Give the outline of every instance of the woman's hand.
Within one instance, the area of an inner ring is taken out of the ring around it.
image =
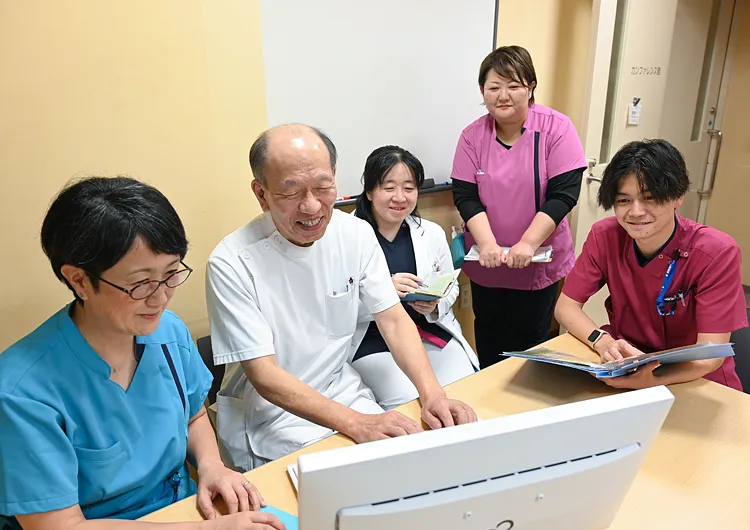
[[[413,274],[407,273],[397,273],[392,276],[393,283],[401,299],[408,294],[417,290],[422,282],[420,278]]]
[[[530,263],[536,249],[527,243],[520,241],[510,248],[506,263],[509,268],[514,269],[521,269],[527,267]]]
[[[251,512],[242,512],[234,514],[223,516],[210,521],[210,530],[286,530],[286,528],[277,517],[269,513]]]
[[[230,514],[260,509],[261,506],[265,506],[265,501],[255,486],[248,481],[242,474],[226,468],[220,461],[201,464],[198,469],[198,483],[197,504],[200,510],[207,519],[216,519],[217,514],[213,506],[213,499],[218,495],[222,495]],[[233,528],[246,528],[238,526]]]
[[[407,304],[420,314],[429,315],[433,313],[436,309],[439,302],[439,299],[431,301],[418,301],[410,302]]]
[[[492,243],[486,244],[480,247],[480,251],[479,264],[484,267],[491,268],[495,268],[506,263],[507,257],[502,248],[494,242]]]

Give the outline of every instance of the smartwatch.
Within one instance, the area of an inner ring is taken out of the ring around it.
[[[587,341],[591,348],[593,348],[597,341],[604,335],[610,335],[605,331],[600,329],[596,329],[588,336]]]

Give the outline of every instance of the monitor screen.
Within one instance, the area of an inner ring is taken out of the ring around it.
[[[607,529],[639,469],[675,398],[665,387],[655,387],[470,424],[317,453],[301,455],[298,460],[300,529],[307,530],[390,530],[422,528],[433,530],[592,530]]]

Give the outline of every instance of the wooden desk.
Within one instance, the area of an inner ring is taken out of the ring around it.
[[[670,387],[676,398],[672,409],[610,530],[670,529],[691,530],[750,530],[750,396],[705,380]],[[481,418],[486,419],[607,395],[616,392],[587,374],[559,367],[515,359],[509,359],[447,387],[448,396],[470,403]],[[247,473],[247,477],[259,488],[269,504],[291,513],[297,514],[296,494],[286,474],[286,464],[295,463],[299,453],[320,451],[352,444],[348,438],[337,435]],[[145,517],[150,521],[184,521],[201,519],[192,497]],[[550,347],[595,359],[595,354],[572,336],[564,335],[547,342]],[[420,417],[419,403],[411,402],[400,408],[401,412],[415,419]]]

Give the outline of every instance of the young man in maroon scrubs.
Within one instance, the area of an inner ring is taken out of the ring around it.
[[[604,173],[597,201],[605,209],[614,208],[614,216],[594,224],[573,269],[567,278],[555,310],[556,319],[579,339],[587,342],[605,362],[639,354],[706,342],[727,343],[732,331],[748,326],[746,305],[741,278],[741,254],[737,243],[727,234],[679,216],[676,212],[689,188],[689,180],[684,159],[678,150],[664,139],[630,142],[616,154]],[[733,357],[659,366],[656,362],[640,367],[634,374],[605,380],[610,386],[621,388],[640,388],[691,381],[703,377],[742,391]],[[584,303],[605,285],[609,287],[610,295],[605,304],[610,324],[599,329],[583,310]]]

